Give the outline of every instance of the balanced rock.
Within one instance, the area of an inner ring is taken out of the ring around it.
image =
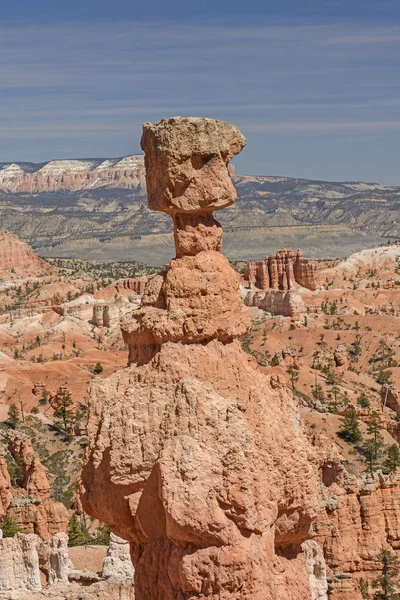
[[[129,366],[106,379],[93,381],[90,389],[87,449],[80,494],[85,511],[107,523],[112,532],[129,541],[135,572],[135,600],[285,600],[308,600],[312,597],[310,571],[313,558],[301,545],[311,537],[310,529],[318,511],[317,457],[301,431],[298,409],[281,375],[263,375],[249,362],[241,347],[239,336],[247,330],[250,320],[239,298],[236,274],[220,253],[221,231],[211,212],[232,203],[235,197],[226,164],[243,147],[245,140],[234,126],[209,119],[183,119],[176,117],[153,125],[145,124],[143,138],[150,206],[173,216],[177,257],[160,273],[148,281],[139,310],[123,321],[123,336],[129,347]]]

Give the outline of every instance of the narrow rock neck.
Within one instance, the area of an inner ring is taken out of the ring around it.
[[[180,258],[184,256],[193,256],[202,251],[220,251],[222,246],[222,228],[211,212],[203,213],[177,213],[173,216],[174,230],[174,237],[176,253],[176,257]]]

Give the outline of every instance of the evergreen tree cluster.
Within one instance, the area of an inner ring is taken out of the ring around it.
[[[393,444],[385,449],[384,439],[382,434],[383,426],[382,421],[379,415],[376,411],[372,411],[367,424],[367,436],[364,440],[361,432],[355,408],[351,405],[344,415],[338,435],[341,439],[354,446],[359,452],[364,463],[371,474],[379,468],[382,468],[387,474],[393,472],[400,467],[400,451],[397,444]]]

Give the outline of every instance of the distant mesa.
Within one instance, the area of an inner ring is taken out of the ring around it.
[[[46,163],[6,163],[0,164],[0,191],[16,193],[33,193],[67,191],[77,191],[102,187],[137,188],[145,185],[144,159],[143,155],[132,155],[123,158],[107,159],[79,159],[53,160]]]

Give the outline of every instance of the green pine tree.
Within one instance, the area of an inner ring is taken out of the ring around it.
[[[3,536],[5,538],[14,537],[20,530],[16,522],[12,517],[8,516],[6,516],[0,526],[2,530]]]
[[[24,477],[23,473],[22,460],[19,454],[14,455],[16,456],[11,455],[11,453],[7,453],[5,456],[6,463],[12,486],[17,487],[23,487]]]
[[[69,547],[82,545],[87,541],[87,537],[81,524],[76,514],[74,512],[69,522],[68,531],[68,543]]]
[[[360,451],[363,456],[364,462],[367,466],[371,474],[378,468],[380,459],[383,453],[384,442],[382,434],[383,425],[379,414],[375,411],[373,411],[369,419],[367,426],[367,432],[370,437],[368,437],[360,448]]]
[[[72,406],[72,402],[71,395],[68,391],[59,390],[57,393],[60,399],[59,406],[54,413],[54,417],[55,425],[61,429],[68,436],[73,425],[75,420],[75,412]]]
[[[361,441],[362,437],[357,418],[355,409],[351,406],[346,412],[342,420],[341,427],[338,433],[338,436],[345,441],[352,444],[356,444]]]
[[[357,405],[361,407],[366,409],[370,408],[370,401],[365,393],[363,391],[357,399]]]
[[[373,438],[368,438],[362,445],[359,449],[362,455],[363,461],[366,465],[371,474],[378,468],[379,463],[377,459],[376,446],[375,442],[374,442]]]
[[[387,457],[384,463],[384,470],[390,473],[396,471],[396,469],[400,467],[400,451],[396,443],[392,445],[387,448]]]
[[[379,415],[376,411],[373,411],[368,421],[367,428],[367,432],[371,437],[374,443],[375,447],[375,458],[378,458],[378,454],[384,443],[383,437],[381,432],[382,432],[383,427],[381,419]]]
[[[399,569],[399,561],[396,556],[390,550],[382,549],[378,555],[378,559],[381,563],[381,573],[372,583],[372,587],[376,590],[373,596],[373,600],[400,600],[400,595],[396,590],[399,586],[397,580]]]
[[[8,412],[8,419],[9,423],[14,427],[12,428],[17,428],[19,423],[20,423],[20,413],[18,408],[16,404],[14,403],[10,405]]]

